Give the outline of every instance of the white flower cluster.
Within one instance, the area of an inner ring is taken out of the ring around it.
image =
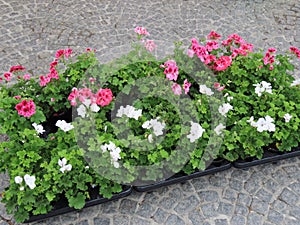
[[[43,134],[45,131],[42,125],[39,125],[35,123],[32,124],[32,125],[35,129],[38,134]]]
[[[61,161],[59,158],[58,163],[58,165],[61,167],[60,170],[63,174],[65,171],[71,171],[72,167],[72,166],[71,164],[67,164],[67,162],[66,158],[63,158]]]
[[[226,128],[221,122],[214,130],[218,136],[219,135],[223,132],[221,131]]]
[[[284,116],[285,122],[288,123],[292,117],[293,116],[288,113],[287,112]]]
[[[72,130],[74,127],[71,123],[68,123],[64,120],[58,120],[55,125],[61,129],[65,132]]]
[[[35,176],[31,176],[27,174],[24,177],[25,184],[28,186],[29,186],[30,189],[34,189],[36,187],[35,183],[36,179]],[[16,176],[14,179],[15,183],[17,184],[21,184],[23,182],[23,178],[20,176]],[[24,190],[24,186],[21,186],[20,189],[22,191]]]
[[[125,115],[129,118],[134,118],[135,120],[139,120],[138,119],[142,114],[142,109],[138,109],[138,110],[133,107],[133,106],[128,105],[125,107],[121,106],[120,109],[118,109],[116,116],[119,117],[123,117],[121,116]]]
[[[191,128],[190,133],[191,134],[187,135],[187,137],[190,141],[192,143],[194,142],[201,137],[202,137],[203,133],[206,130],[202,128],[200,124],[196,123],[195,123],[191,121],[190,124],[191,122]]]
[[[300,85],[300,79],[296,79],[298,80],[294,80],[290,86],[293,87],[291,86],[295,86]]]
[[[114,144],[113,142],[109,141],[109,144],[105,144],[100,147],[103,153],[107,151],[111,152],[110,153],[111,158],[111,162],[114,166],[115,168],[119,168],[119,164],[118,160],[121,159],[120,152],[121,154],[121,149]]]
[[[200,90],[199,88],[200,93],[210,96],[214,94],[214,92],[209,88],[205,85],[200,85]]]
[[[268,131],[270,132],[274,132],[275,130],[275,128],[274,119],[267,115],[265,118],[259,118],[257,122],[255,122],[253,116],[251,116],[249,120],[246,121],[249,122],[252,127],[256,127],[258,132]]]
[[[80,117],[85,118],[87,115],[87,108],[88,108],[93,112],[97,112],[101,109],[100,108],[96,103],[92,103],[91,105],[91,100],[89,99],[85,99],[83,103],[84,104],[82,104],[77,108],[77,112],[79,116],[82,116]]]
[[[272,94],[272,88],[271,83],[265,82],[267,81],[263,81],[257,84],[252,85],[255,86],[255,93],[259,95],[257,96],[261,96],[263,92],[266,92]]]
[[[155,118],[157,119],[152,119],[143,123],[142,126],[145,129],[150,129],[152,128],[155,135],[158,136],[163,135],[163,129],[165,128],[166,124],[163,122],[159,122],[159,117]]]
[[[226,117],[226,115],[229,111],[230,110],[234,109],[233,108],[233,106],[228,103],[224,103],[223,105],[219,106],[218,110],[220,114],[221,114]]]

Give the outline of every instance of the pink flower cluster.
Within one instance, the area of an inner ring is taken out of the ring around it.
[[[136,27],[134,30],[134,32],[138,34],[139,35],[150,35],[144,27]]]
[[[164,63],[165,64],[160,65],[160,68],[165,68],[164,73],[167,76],[165,77],[171,81],[176,81],[178,77],[178,68],[176,62],[173,60],[169,60]],[[180,85],[176,83],[173,83],[172,86],[172,91],[173,91],[175,95],[181,95],[182,93],[182,89]],[[186,78],[184,81],[183,88],[186,95],[189,91],[189,89],[191,85],[191,82],[190,84]]]
[[[71,55],[72,51],[72,49],[68,49],[70,48],[64,50],[64,49],[57,50],[54,61],[51,62],[50,65],[49,73],[46,76],[42,75],[39,78],[40,82],[40,86],[46,86],[50,81],[51,83],[51,79],[55,79],[58,80],[59,78],[58,72],[57,71],[55,67],[58,65],[58,61],[63,57],[67,58]]]
[[[300,50],[297,48],[293,46],[291,46],[290,49],[291,52],[294,53],[300,60]]]
[[[222,51],[218,41],[222,37],[214,31],[211,31],[207,37],[207,41],[208,40],[204,46],[199,44],[197,40],[194,37],[191,41],[191,47],[188,51],[188,56],[193,57],[195,53],[198,58],[212,69],[218,71],[222,71],[227,69],[232,63],[232,59],[239,55],[245,56],[253,50],[253,45],[246,42],[238,35],[236,34],[229,35],[227,39],[221,42],[222,46],[228,50],[230,55],[225,55],[218,57],[217,56],[216,52]]]
[[[274,54],[276,51],[276,49],[274,48],[269,48],[263,59],[264,63],[264,65],[268,65],[268,64],[270,65],[269,69],[272,70],[273,70],[274,67],[273,64],[275,62],[275,58]]]
[[[25,117],[29,117],[36,113],[36,108],[34,102],[32,100],[26,101],[28,100],[23,100],[15,106],[15,108],[18,112],[18,114],[23,116]],[[20,96],[15,96],[17,100]]]
[[[66,58],[68,58],[72,53],[72,49],[68,48],[67,49],[63,49],[57,50],[56,55],[55,53],[55,58],[58,59],[64,56]]]
[[[133,30],[138,34],[138,40],[139,40],[143,43],[145,48],[150,52],[152,52],[157,46],[154,42],[153,40],[145,40],[144,41],[143,36],[150,35],[144,27],[137,27]]]
[[[164,73],[166,76],[166,78],[172,81],[172,80],[176,81],[178,77],[178,68],[175,61],[173,60],[169,60],[164,63],[164,64],[159,67],[164,68],[165,68]]]
[[[3,75],[4,78],[7,82],[11,80],[12,79],[13,73],[17,73],[23,71],[27,70],[26,69],[26,68],[20,65],[16,65],[18,66],[12,66],[9,71],[10,72],[5,72]],[[0,83],[3,79],[2,76],[1,78],[0,76]],[[22,77],[18,76],[19,79]],[[29,78],[30,80],[30,76],[29,74]]]
[[[146,40],[144,43],[144,47],[150,52],[152,52],[157,46],[154,42],[153,40]]]
[[[99,89],[96,94],[93,93],[90,88],[84,88],[78,89],[74,87],[72,90],[72,91],[68,97],[68,99],[73,107],[77,105],[77,101],[78,99],[81,103],[85,103],[88,99],[90,102],[90,104],[96,104],[103,107],[109,105],[110,103],[113,99],[113,94],[111,90],[107,88],[103,89]]]

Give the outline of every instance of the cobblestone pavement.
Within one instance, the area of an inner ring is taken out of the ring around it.
[[[251,0],[218,0],[214,1],[194,0],[142,0],[116,0],[112,1],[104,0],[51,0],[0,0],[0,73],[7,71],[11,65],[20,63],[37,75],[45,73],[54,51],[60,48],[69,47],[82,50],[88,47],[96,48],[99,59],[104,62],[127,51],[130,41],[134,40],[133,28],[138,25],[145,26],[151,34],[151,38],[160,44],[161,54],[173,41],[182,40],[186,45],[192,37],[205,37],[212,29],[225,36],[236,32],[258,48],[276,47],[281,51],[286,51],[291,44],[300,47],[300,4],[298,0]],[[202,177],[147,193],[135,193],[123,199],[88,208],[75,213],[71,213],[48,219],[37,224],[91,225],[118,224],[156,224],[239,225],[247,224],[260,225],[285,224],[289,225],[300,224],[300,157],[273,164],[268,164],[244,170],[232,169],[212,175]],[[0,203],[0,214],[6,218],[12,218],[5,211],[4,205]],[[0,192],[7,184],[7,178],[1,175],[0,184]],[[0,225],[8,224],[0,219]]]

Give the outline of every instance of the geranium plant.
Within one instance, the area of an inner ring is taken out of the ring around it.
[[[48,213],[52,208],[53,203],[63,197],[67,199],[69,206],[79,209],[83,207],[91,189],[98,187],[101,195],[108,198],[122,190],[122,184],[140,184],[165,179],[180,171],[189,174],[197,170],[204,170],[217,156],[231,161],[249,156],[261,158],[264,151],[271,148],[281,151],[289,151],[294,147],[298,146],[300,138],[298,133],[300,102],[299,81],[292,76],[294,67],[290,62],[293,56],[300,57],[300,51],[292,46],[287,55],[277,54],[274,48],[254,53],[253,46],[234,33],[221,42],[221,35],[212,31],[207,37],[199,42],[194,38],[188,49],[183,48],[181,42],[175,43],[174,54],[159,60],[152,54],[157,46],[153,40],[148,39],[149,33],[145,28],[138,26],[135,30],[138,41],[133,43],[133,49],[126,55],[107,64],[102,64],[97,60],[95,52],[89,48],[82,54],[74,54],[71,49],[58,50],[47,74],[37,77],[26,72],[26,68],[20,65],[14,66],[0,77],[0,125],[0,133],[7,135],[8,139],[0,144],[0,172],[7,172],[10,177],[10,185],[2,195],[8,212],[14,214],[17,221],[21,222],[33,215]]]

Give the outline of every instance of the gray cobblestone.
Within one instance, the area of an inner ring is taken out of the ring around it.
[[[138,25],[145,26],[149,31],[153,40],[163,43],[171,43],[176,40],[182,40],[184,45],[188,45],[192,37],[201,38],[213,29],[225,36],[235,32],[254,44],[254,49],[276,47],[282,53],[291,45],[300,47],[300,7],[297,0],[251,1],[228,0],[222,1],[187,0],[160,1],[152,0],[144,0],[142,5],[139,1],[130,0],[120,1],[50,0],[31,0],[16,1],[0,0],[0,75],[12,66],[20,63],[37,75],[45,74],[56,50],[60,48],[70,47],[76,50],[83,50],[87,47],[96,48],[98,59],[105,63],[127,51],[134,39],[133,28]],[[267,164],[242,170],[233,168],[229,170],[211,175],[193,179],[184,183],[158,189],[149,193],[135,193],[127,198],[48,219],[35,224],[44,225],[48,224],[63,225],[134,224],[188,224],[215,225],[220,224],[243,225],[259,224],[270,225],[281,224],[300,225],[300,156],[273,164]],[[0,194],[10,182],[8,176],[0,175]],[[6,214],[4,205],[0,203],[0,214],[10,220],[11,216]],[[160,54],[165,56],[167,44],[160,48]],[[7,224],[0,220],[0,225]]]

